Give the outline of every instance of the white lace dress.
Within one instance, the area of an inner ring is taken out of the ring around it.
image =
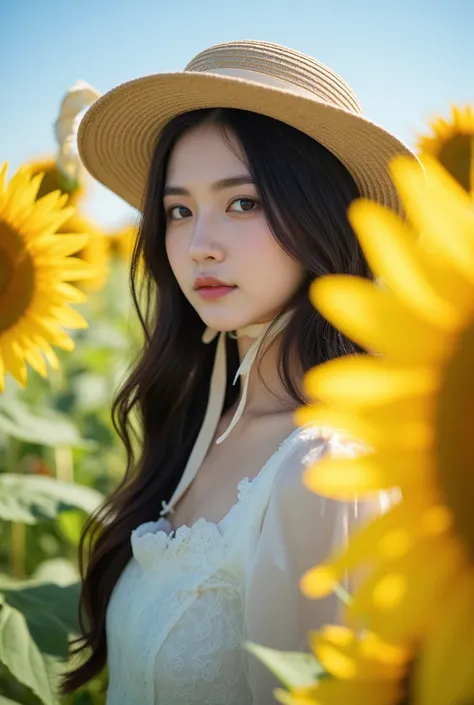
[[[107,631],[109,682],[106,705],[269,705],[275,703],[272,691],[279,681],[241,646],[245,640],[284,650],[307,650],[307,632],[325,623],[337,621],[338,607],[335,597],[317,601],[308,601],[300,593],[298,581],[304,571],[327,556],[334,546],[345,541],[353,523],[361,518],[361,505],[337,503],[312,494],[300,483],[303,469],[325,453],[351,453],[353,449],[335,435],[324,439],[315,430],[297,429],[281,445],[252,481],[245,479],[239,483],[235,504],[219,524],[200,519],[190,527],[181,527],[173,534],[166,518],[141,525],[131,535],[133,556],[114,589],[107,612]],[[376,511],[383,510],[384,497],[380,497]]]

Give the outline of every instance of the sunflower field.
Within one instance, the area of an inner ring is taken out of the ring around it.
[[[78,573],[78,543],[84,520],[119,481],[125,460],[110,418],[111,399],[139,344],[140,335],[128,295],[128,262],[135,232],[133,225],[115,233],[103,233],[82,215],[75,196],[84,197],[78,187],[69,191],[53,160],[27,165],[9,178],[5,164],[0,179],[0,639],[0,704],[57,703],[56,682],[68,653],[68,639],[77,633]],[[103,703],[102,682],[98,680],[78,694],[61,700],[70,703]]]
[[[307,625],[311,654],[286,654],[248,645],[283,681],[274,698],[288,705],[474,705],[474,454],[471,440],[474,418],[474,109],[454,107],[450,116],[434,120],[431,133],[419,137],[418,148],[424,172],[409,159],[394,160],[391,171],[408,215],[404,222],[378,205],[360,199],[348,214],[378,283],[335,275],[318,280],[311,288],[312,303],[331,323],[371,353],[327,363],[306,375],[309,404],[297,411],[296,422],[331,425],[363,440],[371,450],[357,459],[324,461],[307,471],[304,480],[310,490],[339,500],[397,487],[404,499],[352,537],[347,546],[302,577],[301,590],[315,600],[337,589],[342,573],[366,566],[366,578],[353,596],[345,596],[347,626],[328,625],[316,633]],[[106,672],[73,695],[59,697],[57,685],[67,663],[69,640],[78,634],[78,542],[86,518],[123,477],[125,455],[111,421],[111,400],[142,345],[140,326],[133,313],[128,284],[128,267],[137,229],[133,222],[114,232],[105,232],[84,215],[85,180],[62,170],[54,158],[28,163],[10,175],[5,164],[0,171],[0,705],[99,705],[105,703]]]

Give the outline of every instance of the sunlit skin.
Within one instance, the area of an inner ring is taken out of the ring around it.
[[[305,277],[305,268],[287,255],[273,236],[260,203],[259,195],[243,159],[239,159],[213,126],[197,128],[183,136],[174,148],[168,170],[163,204],[167,215],[166,249],[171,268],[183,293],[206,325],[220,331],[231,331],[252,324],[269,322],[284,308]],[[222,445],[212,444],[192,486],[178,504],[173,515],[174,526],[190,525],[200,516],[212,518],[224,516],[235,500],[235,487],[245,474],[254,475],[273,451],[294,428],[293,411],[297,404],[284,388],[278,373],[278,356],[281,337],[277,337],[267,352],[251,370],[245,408],[238,424]],[[200,276],[214,277],[237,288],[218,298],[203,298],[195,289],[195,279]],[[239,403],[238,399],[221,417],[216,434],[217,438],[226,430]],[[242,360],[254,339],[248,336],[238,337],[239,356]],[[302,386],[303,375],[293,358],[294,382]],[[231,137],[233,147],[240,156],[238,140]]]
[[[227,146],[214,126],[199,127],[185,135],[175,147],[169,165],[164,203],[168,218],[166,244],[169,261],[182,291],[207,325],[219,330],[233,330],[249,324],[269,321],[281,310],[304,278],[304,268],[288,256],[276,241],[267,223],[257,190],[245,165]],[[203,300],[193,288],[195,279],[200,275],[212,276],[237,287],[228,297],[212,300]],[[223,180],[238,180],[237,184],[218,184]],[[236,149],[240,148],[235,138],[231,138]]]
[[[218,330],[231,331],[251,324],[269,322],[280,312],[301,284],[305,276],[304,267],[289,256],[276,241],[267,222],[256,187],[245,164],[239,144],[235,136],[229,134],[233,146],[240,158],[232,151],[214,126],[197,127],[184,135],[174,148],[169,164],[163,204],[167,215],[166,249],[171,268],[184,294],[206,325]],[[205,299],[193,287],[198,276],[211,276],[236,287],[227,295],[213,299]],[[281,392],[276,373],[276,351],[266,356],[262,372],[273,379],[275,391]],[[252,409],[252,400],[263,391],[253,369],[248,394],[248,408]],[[242,357],[252,342],[251,338],[246,337],[239,340],[239,352]]]

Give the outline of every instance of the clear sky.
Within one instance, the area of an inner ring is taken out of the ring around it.
[[[55,145],[52,128],[63,93],[80,78],[103,92],[124,81],[143,75],[165,71],[179,71],[197,52],[213,44],[234,39],[260,39],[285,44],[315,57],[341,74],[355,88],[366,115],[412,146],[416,135],[436,113],[447,114],[451,103],[474,103],[474,0],[238,0],[78,0],[0,0],[0,162],[10,161],[10,174],[25,160],[54,153]],[[85,210],[104,226],[115,226],[134,214],[131,207],[95,183]]]

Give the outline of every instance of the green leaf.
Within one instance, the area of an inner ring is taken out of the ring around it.
[[[312,654],[300,652],[288,652],[276,650],[261,646],[248,641],[243,644],[247,650],[255,656],[289,689],[314,684],[326,674],[323,668]]]
[[[56,447],[62,445],[91,448],[96,446],[93,442],[81,438],[78,430],[68,417],[54,410],[42,408],[38,411],[13,397],[6,398],[0,397],[0,431],[15,438],[43,445]]]
[[[84,511],[79,510],[73,510],[69,511],[65,511],[59,515],[57,522],[58,527],[65,539],[74,546],[78,546],[84,525],[85,519]]]
[[[31,689],[41,700],[46,705],[56,705],[57,701],[50,681],[48,677],[48,665],[31,636],[24,616],[8,604],[4,603],[0,609],[0,660],[17,680]]]
[[[40,520],[56,518],[60,512],[75,509],[82,509],[88,514],[94,511],[103,500],[103,495],[94,489],[81,484],[63,482],[50,477],[31,475],[22,475],[11,473],[1,473],[0,478],[0,519],[31,524],[35,524]]]
[[[110,398],[110,394],[108,385],[108,381],[104,374],[88,373],[81,373],[74,381],[74,389],[76,396],[76,403],[80,406],[82,410],[98,409],[103,408],[108,406]]]
[[[57,557],[42,562],[36,569],[32,575],[32,580],[36,583],[53,583],[59,585],[66,586],[77,582],[79,578],[78,570],[73,563],[65,558]],[[0,575],[0,581],[4,577]]]
[[[47,654],[54,657],[62,660],[66,660],[68,656],[69,632],[65,627],[56,617],[52,610],[51,606],[48,614],[39,612],[37,605],[31,605],[23,605],[17,610],[22,613],[26,621],[31,636],[40,651],[43,655]],[[10,604],[10,599],[6,601]]]
[[[0,695],[0,705],[21,705],[21,703],[19,703],[8,698],[4,697]]]
[[[0,589],[4,596],[4,600],[24,614],[29,624],[33,624],[33,630],[35,635],[39,634],[44,624],[48,624],[51,614],[65,632],[70,633],[78,633],[78,606],[80,590],[80,586],[78,582],[68,585],[59,585],[52,583],[38,584],[25,581],[14,587],[0,585]],[[37,616],[44,619],[44,623]],[[41,634],[39,639],[44,639]]]

